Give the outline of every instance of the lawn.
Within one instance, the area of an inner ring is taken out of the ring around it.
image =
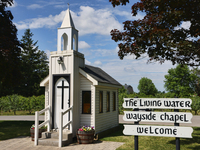
[[[30,136],[30,128],[33,123],[34,125],[34,121],[0,121],[0,141],[4,140],[21,136]],[[139,136],[139,150],[169,150],[176,149],[175,140],[175,138],[163,137],[143,136]],[[108,141],[123,142],[126,143],[117,149],[118,150],[127,150],[134,149],[134,136],[127,136],[123,135],[122,130],[123,132],[123,126],[121,123],[120,128],[121,129],[117,131],[104,138],[100,139],[102,141]],[[200,127],[195,127],[193,128],[194,130],[192,136],[194,137],[190,139],[185,138],[184,140],[182,137],[180,141],[181,145],[180,150],[199,150],[200,148]]]
[[[34,125],[34,121],[0,121],[0,141],[8,139],[17,137],[22,136],[30,136],[30,128],[33,123]]]
[[[176,149],[176,147],[175,138],[165,137],[144,136],[139,136],[138,140],[139,142],[139,150],[172,150]],[[134,149],[134,136],[129,136],[123,135],[122,130],[123,132],[123,125],[120,125],[120,130],[115,132],[108,136],[104,138],[103,138],[99,140],[106,141],[112,141],[119,142],[123,142],[126,143],[117,149],[118,150],[127,150]],[[194,138],[181,138],[180,141],[181,144],[180,149],[183,150],[199,150],[200,148],[200,127],[194,127],[193,130],[194,130],[192,136]]]

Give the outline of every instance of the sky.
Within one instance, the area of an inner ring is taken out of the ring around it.
[[[118,29],[123,32],[123,22],[127,20],[134,20],[141,19],[146,15],[140,12],[135,18],[131,14],[131,7],[137,0],[130,0],[131,3],[125,6],[118,6],[113,8],[109,0],[34,0],[14,0],[15,5],[6,9],[11,11],[14,17],[13,22],[16,26],[18,30],[18,38],[20,41],[26,29],[30,28],[33,34],[33,40],[38,42],[39,49],[45,51],[49,57],[51,51],[57,51],[57,30],[61,25],[65,15],[65,13],[68,8],[68,2],[74,24],[79,33],[79,40],[78,51],[84,54],[86,64],[102,68],[106,72],[123,85],[127,84],[132,86],[134,91],[138,92],[137,86],[138,88],[139,81],[142,77],[146,77],[152,80],[158,90],[163,91],[165,90],[164,85],[165,76],[170,68],[175,68],[171,62],[167,61],[161,65],[159,62],[147,63],[148,58],[146,57],[136,60],[134,55],[127,56],[122,60],[119,59],[118,54],[118,44],[111,39],[110,31],[113,29]],[[187,21],[184,26],[189,27]]]

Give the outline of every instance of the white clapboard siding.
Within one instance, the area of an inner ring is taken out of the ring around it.
[[[96,101],[95,108],[96,106],[95,113],[95,129],[96,133],[98,133],[106,130],[110,128],[114,127],[118,125],[118,108],[117,91],[116,89],[108,88],[104,88],[100,87],[102,88],[96,88]],[[103,91],[103,113],[99,113],[99,91]],[[106,107],[106,93],[109,92],[110,92],[110,110],[111,111],[107,112]],[[116,94],[116,109],[117,110],[113,111],[113,92],[117,93]]]
[[[91,82],[83,76],[81,74],[80,76],[80,90],[81,88],[80,93],[80,126],[86,125],[89,126],[94,126],[94,112],[93,114],[94,110],[94,96],[93,96],[95,91],[93,90],[92,86],[92,82]],[[91,114],[82,114],[82,91],[91,91]]]
[[[48,105],[49,107],[49,82],[45,87],[45,109]],[[45,111],[45,121],[48,120],[48,113],[49,112]]]
[[[72,73],[72,66],[73,68],[72,61],[73,63],[72,58],[73,60],[72,55],[64,55],[63,58],[64,64],[61,65],[60,63],[59,65],[57,61],[58,57],[59,56],[51,57],[52,67],[51,65],[52,74],[63,74]]]

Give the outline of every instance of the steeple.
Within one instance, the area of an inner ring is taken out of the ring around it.
[[[58,28],[58,37],[57,41],[58,39],[57,46],[57,51],[68,50],[73,50],[78,51],[78,30],[75,28],[74,23],[71,16],[69,8],[68,8],[65,15],[64,19],[60,28]]]
[[[69,8],[68,8],[65,15],[64,19],[62,23],[61,28],[66,28],[71,27],[75,28],[71,15]]]

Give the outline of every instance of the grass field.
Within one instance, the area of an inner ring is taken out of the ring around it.
[[[139,150],[174,150],[176,149],[175,138],[163,137],[144,136],[139,136],[138,140],[139,142]],[[99,140],[106,141],[112,141],[119,142],[123,142],[126,143],[117,149],[118,150],[127,150],[134,149],[134,136],[127,136],[123,135],[122,130],[123,132],[123,125],[120,125],[120,130],[104,138],[103,138]],[[182,150],[200,150],[200,129],[199,127],[195,127],[193,128],[194,130],[192,136],[194,138],[189,139],[185,138],[186,139],[182,138],[180,140],[181,145],[180,148]]]
[[[17,137],[22,136],[30,136],[30,128],[33,123],[34,125],[34,121],[0,121],[0,141],[8,139]]]
[[[30,136],[30,128],[34,121],[0,121],[0,141],[17,137],[22,136]],[[172,150],[176,149],[175,140],[175,138],[163,137],[161,137],[139,136],[139,150]],[[123,132],[123,125],[120,125],[120,130],[116,131],[104,138],[100,139],[102,141],[108,141],[123,142],[126,143],[117,149],[118,150],[127,150],[134,149],[134,136],[127,136],[123,135],[122,130]],[[180,141],[181,145],[180,150],[200,150],[200,127],[195,127],[193,128],[194,130],[192,136],[194,137],[190,139],[184,139],[182,137]]]

